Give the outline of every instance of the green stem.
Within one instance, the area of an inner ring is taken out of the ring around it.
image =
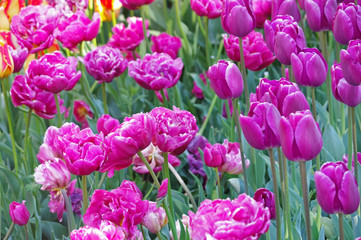
[[[345,239],[344,236],[344,232],[343,219],[343,215],[342,213],[338,213],[339,226],[340,240],[344,240]]]
[[[165,108],[168,108],[168,103],[165,93],[165,89],[162,89],[161,92],[162,97],[163,101],[163,104]]]
[[[255,155],[255,150],[252,146],[251,151],[251,159],[252,169],[254,177],[253,185],[254,189],[257,189],[258,188],[257,183],[258,175],[257,177],[258,173],[258,172],[256,168],[257,164],[257,159]]]
[[[102,84],[102,91],[103,99],[104,113],[107,114],[108,114],[107,100],[106,89],[106,84],[104,81]]]
[[[359,162],[358,164],[357,147],[357,141],[356,124],[355,111],[355,107],[351,108],[352,117],[352,121],[353,143],[353,154],[354,170],[354,174],[359,187],[360,187],[360,185],[358,179],[358,168]],[[360,216],[360,206],[357,210],[358,215]]]
[[[240,145],[240,149],[241,155],[243,172],[244,176],[245,190],[246,194],[248,194],[248,186],[247,175],[247,171],[246,166],[244,153],[243,149],[242,138],[241,129],[239,119],[238,103],[238,99],[232,99],[233,106],[234,112],[234,118],[236,125],[238,140]]]
[[[162,240],[161,236],[159,232],[156,233],[156,234],[159,240]]]
[[[305,219],[306,225],[307,239],[309,240],[313,239],[311,237],[311,232],[310,213],[308,199],[308,191],[307,180],[306,169],[306,165],[305,161],[299,161],[301,178],[302,187],[302,191],[304,207]]]
[[[7,81],[8,83],[9,79],[7,78],[5,79],[0,79],[1,84],[3,92],[3,96],[4,96],[6,112],[9,126],[10,136],[12,144],[13,158],[14,158],[15,170],[15,171],[18,176],[19,172],[18,161],[16,149],[16,144],[14,134],[12,118],[10,111],[10,107],[9,102],[7,91],[5,84],[5,81]]]
[[[197,22],[199,26],[200,30],[202,33],[205,39],[206,38],[208,37],[208,35],[205,30],[203,26],[201,17],[197,15]]]
[[[130,10],[130,16],[133,17],[134,17],[134,11],[132,10]]]
[[[163,6],[164,20],[166,24],[166,32],[169,34],[171,34],[171,31],[168,20],[168,13],[167,0],[163,0]]]
[[[86,175],[83,175],[82,178],[82,185],[83,201],[83,213],[85,214],[87,210],[88,206],[88,195],[87,186]]]
[[[116,24],[116,17],[115,12],[116,11],[112,10],[112,20],[113,28]]]
[[[279,171],[281,187],[281,195],[283,209],[285,205],[285,190],[284,177],[283,172],[284,174],[283,167],[284,169],[282,158],[281,152],[281,148],[279,147],[277,148],[277,152],[279,167]],[[287,224],[287,217],[284,215],[283,221],[284,219],[285,232],[285,236],[288,236],[288,228],[286,228]],[[280,205],[281,207],[281,202]]]
[[[176,178],[184,190],[187,194],[193,206],[194,212],[198,211],[197,210],[197,205],[193,196],[186,184],[185,184],[183,180],[179,174],[174,167],[170,164],[168,164],[168,166],[170,170]]]
[[[179,5],[179,0],[174,0],[175,10],[176,15],[176,19],[182,38],[183,38],[186,52],[189,52],[189,43],[186,35],[183,29],[181,22],[180,12]]]
[[[235,127],[234,125],[235,123],[234,118],[232,116],[230,108],[230,104],[228,100],[225,100],[226,108],[227,115],[230,122],[230,131],[229,140],[232,142],[236,141],[235,140],[235,130],[234,132]]]
[[[214,169],[216,174],[218,189],[218,198],[221,199],[222,199],[221,183],[220,181],[218,168],[216,166]]]
[[[15,224],[16,223],[12,222],[7,233],[6,234],[3,240],[7,240],[10,236],[15,226]]]
[[[287,226],[290,240],[293,240],[292,229],[291,219],[290,208],[289,192],[288,175],[288,171],[287,162],[285,157],[283,153],[282,153],[283,171],[284,178],[285,182],[285,214],[287,221]]]
[[[98,185],[98,189],[100,189],[105,180],[107,176],[107,172],[104,172],[102,175],[102,176]]]
[[[56,102],[57,116],[58,120],[57,125],[59,127],[61,127],[62,123],[62,119],[61,114],[59,101],[58,96],[57,94],[54,94],[55,104]]]
[[[280,240],[281,238],[281,222],[279,196],[277,178],[276,169],[275,165],[275,161],[273,153],[273,149],[268,149],[271,164],[272,178],[273,185],[275,197],[276,213],[276,223],[277,235],[277,239]]]
[[[27,224],[25,224],[24,227],[25,232],[25,236],[26,240],[29,240],[28,233]]]
[[[146,6],[142,6],[140,10],[141,11],[142,23],[143,27],[143,31],[146,47],[146,52],[149,52],[150,50],[149,41],[147,36],[146,21]]]
[[[312,111],[313,117],[315,120],[316,122],[317,120],[317,115],[316,108],[315,93],[315,88],[313,87],[311,87],[312,101]]]
[[[72,206],[68,196],[65,189],[61,189],[61,193],[63,196],[65,204],[67,214],[68,228],[68,232],[69,234],[75,229],[73,213]]]
[[[351,172],[352,170],[352,153],[353,147],[352,128],[352,108],[350,107],[348,107],[348,168]]]
[[[202,135],[205,129],[210,118],[214,107],[217,99],[217,95],[215,94],[212,101],[210,106],[208,112],[207,116],[201,127],[201,128],[199,132],[200,135]]]
[[[344,106],[346,106],[342,103],[338,103],[340,104],[340,108],[341,116],[340,115],[341,121],[341,129],[340,136],[342,137],[344,135],[346,126],[345,117],[345,111]]]
[[[205,42],[206,54],[206,58],[207,66],[211,66],[210,51],[209,40],[209,36],[208,19],[207,17],[204,17],[204,21],[205,35]]]
[[[242,38],[239,38],[240,56],[240,62],[242,75],[243,79],[244,87],[245,97],[246,107],[246,111],[247,113],[250,105],[249,98],[249,92],[248,88],[247,75],[245,66],[244,57],[243,47]]]
[[[290,82],[295,82],[293,71],[292,67],[290,67],[288,68],[289,72],[289,78]]]
[[[148,161],[147,161],[141,151],[138,151],[138,155],[141,159],[143,163],[144,163],[153,179],[153,180],[159,190],[160,187],[160,184],[157,177],[154,172]]]
[[[25,130],[24,141],[24,163],[26,163],[28,159],[29,163],[29,164],[32,168],[32,163],[30,163],[30,159],[28,155],[29,143],[28,139],[29,137],[29,129],[31,118],[32,113],[32,109],[29,108],[27,115],[26,122]],[[26,167],[26,164],[25,165]]]

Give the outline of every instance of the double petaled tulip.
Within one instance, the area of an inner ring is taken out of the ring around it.
[[[144,216],[142,220],[142,224],[149,229],[150,232],[155,233],[159,233],[163,226],[164,226],[168,223],[168,219],[166,215],[166,213],[163,207],[157,207],[157,203],[155,202],[149,202],[149,206],[148,210]]]
[[[340,55],[341,64],[342,70],[344,77],[348,83],[352,85],[357,86],[361,84],[361,40],[351,40],[348,45],[347,50],[341,50]]]
[[[273,1],[272,12],[272,19],[279,15],[288,15],[293,17],[295,21],[299,22],[301,18],[301,17],[297,4],[296,0],[275,0]]]
[[[224,0],[222,12],[221,17],[221,21],[223,29],[228,33],[238,37],[243,37],[250,33],[254,29],[256,24],[254,15],[252,10],[250,6],[250,1],[246,0]],[[241,22],[243,24],[238,24]]]
[[[166,53],[172,57],[174,59],[176,59],[178,55],[178,52],[182,45],[181,40],[179,37],[168,35],[170,34],[165,33],[161,33],[160,35],[151,37],[151,42],[152,40],[153,44],[151,47],[152,52],[161,53]]]
[[[242,157],[241,155],[240,146],[238,142],[229,142],[228,139],[225,139],[222,145],[225,146],[226,150],[225,161],[218,169],[220,172],[226,172],[230,174],[239,174],[243,172]],[[245,159],[245,167],[248,168],[250,164],[250,163],[249,159]]]
[[[356,211],[359,205],[360,201],[359,191],[355,177],[344,162],[327,162],[321,166],[320,171],[316,171],[314,176],[315,180],[316,189],[317,195],[317,200],[321,207],[324,211],[330,214],[340,213],[345,214],[350,214]]]
[[[109,115],[108,114],[104,114],[98,119],[96,127],[97,127],[97,131],[105,136],[106,136],[112,132],[116,127],[120,125],[119,121],[118,120],[113,118]]]
[[[23,202],[21,204],[17,202],[12,202],[9,206],[9,213],[12,221],[16,224],[20,226],[26,225],[29,220],[30,216],[30,214],[28,210],[25,205],[25,201],[21,201]]]
[[[305,0],[304,3],[304,9],[307,15],[307,20],[308,24],[312,31],[318,32],[321,31],[327,31],[332,29],[332,25],[333,21],[337,8],[337,1],[335,0]]]
[[[192,9],[197,15],[202,17],[205,16],[210,19],[212,19],[220,17],[222,12],[222,5],[223,1],[221,0],[191,0],[190,3]]]
[[[323,144],[322,135],[318,123],[314,119],[310,111],[306,110],[307,111],[299,111],[295,113],[291,113],[288,118],[282,117],[280,123],[279,130],[280,140],[283,152],[287,158],[292,161],[306,161],[311,160],[317,156],[321,151]]]
[[[252,2],[252,6],[256,21],[256,27],[259,28],[263,28],[264,24],[264,23],[266,20],[271,18],[272,10],[272,0],[253,0]]]
[[[291,58],[292,67],[295,79],[298,84],[302,86],[316,87],[321,86],[326,79],[328,68],[327,63],[318,49],[314,48],[305,48],[297,54],[292,53]]]
[[[361,27],[358,23],[361,16],[361,7],[352,3],[347,4],[342,2],[338,5],[336,13],[334,17],[332,29],[334,36],[335,40],[341,44],[347,45],[350,40],[358,39],[361,38]]]
[[[1,41],[1,38],[0,41],[0,82],[2,78],[6,78],[13,73],[14,69],[14,63],[13,58],[9,50],[8,44]]]
[[[238,67],[233,63],[224,60],[220,60],[218,63],[208,68],[208,75],[212,89],[213,89],[219,98],[224,99],[231,99],[238,98],[241,96],[243,89],[243,80],[242,75]]]

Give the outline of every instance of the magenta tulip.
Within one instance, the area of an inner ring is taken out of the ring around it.
[[[238,142],[229,142],[228,139],[225,139],[222,145],[226,148],[225,160],[223,164],[222,165],[218,167],[218,170],[223,173],[226,172],[230,174],[233,174],[237,175],[242,173],[243,171],[242,158],[240,148],[240,146]],[[250,164],[250,163],[249,159],[245,159],[245,164],[246,168],[248,168]]]
[[[271,219],[275,219],[276,218],[275,199],[274,193],[264,188],[260,188],[254,193],[254,197],[253,198],[258,202],[262,203],[264,207],[269,209],[271,214]]]
[[[360,85],[361,83],[361,40],[351,40],[348,45],[347,50],[341,50],[340,54],[340,58],[341,62],[342,72],[346,81],[350,84],[356,86]]]
[[[130,10],[135,10],[141,7],[141,6],[150,4],[155,0],[120,0],[121,4],[126,8]]]
[[[204,151],[204,160],[205,164],[209,167],[218,167],[222,165],[225,161],[226,156],[225,156],[227,151],[225,147],[221,144],[217,143],[213,145],[207,143],[205,148]]]
[[[335,0],[305,0],[304,3],[304,9],[307,15],[307,21],[309,26],[311,30],[316,32],[325,31],[331,30],[334,17],[336,13],[337,7],[337,1]]]
[[[155,53],[166,53],[174,59],[176,59],[177,58],[179,49],[182,47],[182,43],[180,38],[175,36],[172,36],[166,33],[161,33],[160,35],[151,37],[151,42],[152,40],[153,44],[151,47],[152,52]]]
[[[361,38],[361,27],[359,23],[359,20],[361,16],[361,8],[359,5],[355,5],[353,2],[348,4],[343,2],[338,5],[336,14],[335,14],[333,22],[332,29],[334,36],[335,40],[340,44],[347,45],[349,41]]]
[[[26,201],[22,201],[22,203],[12,202],[9,206],[9,213],[12,221],[16,224],[20,226],[26,225],[29,220],[30,216],[30,214],[25,204]]]
[[[263,28],[264,24],[264,23],[266,20],[271,18],[272,10],[272,0],[253,0],[252,2],[252,6],[256,21],[256,27],[259,28]]]
[[[148,228],[149,231],[153,233],[159,233],[163,226],[164,226],[168,223],[168,219],[165,211],[163,207],[157,207],[157,203],[155,202],[149,202],[149,206],[148,210],[144,216],[141,224]]]
[[[274,0],[273,2],[272,15],[272,19],[279,15],[286,15],[291,16],[293,17],[295,21],[299,22],[301,18],[301,17],[297,4],[296,0]]]
[[[97,124],[97,130],[99,133],[103,133],[104,137],[108,135],[120,125],[119,121],[118,120],[113,118],[109,115],[108,114],[104,114],[98,119]]]
[[[210,19],[212,19],[217,18],[221,16],[222,10],[223,0],[191,0],[190,3],[192,9],[197,15],[202,17],[205,16]]]

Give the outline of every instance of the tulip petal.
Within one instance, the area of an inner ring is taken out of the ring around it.
[[[296,160],[293,151],[294,133],[291,125],[288,120],[284,117],[282,117],[280,121],[279,129],[280,135],[280,140],[282,148],[283,153],[285,154],[286,158],[292,161]]]
[[[345,214],[350,214],[356,211],[359,205],[360,201],[360,197],[359,192],[355,178],[352,172],[348,171],[344,174],[342,182],[341,187],[338,193],[338,197],[342,205],[342,213]]]
[[[264,137],[262,131],[260,127],[252,118],[245,116],[241,115],[240,118],[240,124],[244,135],[248,143],[253,147],[260,150],[265,150]]]
[[[319,171],[316,171],[314,175],[315,182],[317,195],[317,201],[323,210],[328,213],[332,214],[339,210],[338,209],[334,209],[334,203],[336,196],[336,187],[334,183],[328,176],[323,173]]]
[[[237,98],[241,96],[243,89],[243,82],[242,75],[239,69],[236,64],[230,63],[226,69],[225,78],[228,84],[228,86],[232,93],[232,98]]]

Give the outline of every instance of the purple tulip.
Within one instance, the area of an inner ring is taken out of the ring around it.
[[[345,4],[347,3],[340,3],[337,8],[337,11],[334,17],[332,29],[334,36],[335,40],[341,44],[347,45],[350,40],[358,39],[361,38],[361,25],[359,24],[359,20],[361,16],[361,8],[358,4],[357,6],[353,3]]]
[[[349,155],[345,154],[343,155],[343,159],[342,159],[345,164],[348,165],[348,156]],[[358,164],[360,164],[361,166],[361,153],[359,152],[358,151],[357,156]],[[354,170],[354,162],[355,164],[354,154],[352,154],[352,173]]]
[[[154,53],[152,54],[146,54],[143,59],[138,59],[134,61],[129,62],[128,69],[129,76],[133,77],[137,83],[141,86],[146,89],[153,90],[161,90],[166,88],[170,88],[176,85],[182,74],[183,63],[181,57],[174,60],[166,53]]]
[[[317,156],[321,151],[323,144],[322,135],[318,123],[314,119],[310,111],[306,110],[307,111],[299,111],[295,113],[290,114],[288,118],[282,117],[280,123],[279,130],[280,140],[283,152],[287,158],[292,161],[307,161],[311,160]]]
[[[258,202],[262,203],[264,207],[269,209],[271,214],[271,219],[275,219],[276,217],[275,198],[274,193],[264,188],[260,188],[254,193],[254,197],[253,198]]]
[[[58,28],[56,34],[56,38],[64,45],[62,46],[74,51],[77,49],[77,45],[84,41],[90,41],[96,37],[99,31],[100,23],[100,17],[99,13],[94,13],[92,22],[84,13],[85,12],[79,11],[71,16],[71,17],[64,20],[59,23]]]
[[[331,68],[331,76],[332,90],[333,94],[336,99],[337,100],[351,107],[355,107],[361,103],[361,85],[355,86],[349,84],[345,79],[342,72],[341,65],[342,64],[334,64]]]
[[[265,102],[264,103],[254,102],[250,105],[250,110],[247,116],[240,115],[240,123],[243,132],[248,143],[253,147],[257,149],[262,150],[278,147],[280,146],[279,127],[281,116],[278,110],[273,104]]]
[[[225,147],[221,144],[217,143],[213,145],[207,143],[205,148],[204,151],[204,160],[205,164],[209,167],[218,167],[222,165],[225,161],[225,156],[227,151]]]
[[[231,99],[238,98],[241,96],[243,89],[243,80],[242,75],[238,67],[233,63],[224,60],[220,60],[217,64],[215,64],[208,69],[208,75],[212,89],[213,89],[219,98],[224,99]]]
[[[190,3],[192,9],[197,15],[202,17],[205,16],[210,19],[218,18],[221,16],[222,10],[223,0],[191,0]]]
[[[173,59],[177,59],[179,49],[182,47],[182,43],[180,38],[178,37],[172,36],[166,33],[161,33],[160,35],[151,37],[151,42],[152,40],[153,44],[151,47],[152,52],[155,53],[166,53],[172,57]]]
[[[113,118],[109,115],[108,114],[104,114],[98,119],[97,124],[96,126],[99,133],[102,133],[105,137],[115,130],[115,128],[119,126],[120,124],[118,120]]]
[[[246,36],[242,38],[242,42],[243,46],[245,67],[253,71],[258,71],[266,67],[272,63],[275,59],[272,52],[268,48],[263,38],[262,34],[258,32],[253,31]],[[232,60],[236,62],[240,62],[240,55],[239,38],[232,35],[223,34],[223,37],[225,49],[228,57]]]
[[[162,107],[155,108],[149,113],[155,117],[158,127],[158,131],[153,137],[152,142],[156,147],[157,145],[162,152],[167,152],[175,156],[179,155],[185,151],[189,144],[195,136],[198,130],[196,123],[196,118],[189,112],[185,110],[181,110],[174,106],[173,107],[173,111]]]
[[[249,0],[224,0],[221,18],[222,28],[228,33],[238,37],[243,37],[250,33],[254,29],[256,24],[255,17],[251,8]],[[241,22],[243,24],[238,24]]]
[[[253,0],[252,2],[252,6],[256,21],[256,27],[259,28],[263,28],[264,24],[264,23],[266,20],[271,18],[272,10],[272,0]]]
[[[350,214],[356,211],[359,205],[360,201],[358,186],[355,178],[351,171],[348,169],[346,164],[342,162],[328,162],[321,165],[320,171],[316,171],[314,175],[317,195],[317,201],[325,212],[332,214],[340,213],[345,214]]]
[[[299,22],[301,18],[301,17],[297,4],[296,0],[274,0],[273,2],[272,15],[272,19],[279,15],[288,15],[293,17],[295,21]]]
[[[361,40],[351,40],[348,45],[347,50],[341,50],[340,55],[341,64],[342,70],[344,77],[348,83],[352,85],[357,86],[361,84]]]
[[[29,220],[30,216],[30,214],[28,210],[25,205],[25,202],[27,201],[22,201],[22,203],[12,202],[9,206],[9,213],[12,221],[16,224],[20,226],[26,225]]]
[[[102,46],[96,48],[90,52],[87,53],[84,58],[79,58],[84,64],[88,73],[96,80],[100,83],[107,82],[107,83],[112,82],[114,78],[119,76],[126,70],[128,62],[123,56],[119,49],[113,48],[106,46]]]
[[[75,57],[71,57],[65,58],[59,51],[51,53],[46,54],[39,59],[36,59],[31,62],[27,71],[27,75],[36,86],[41,89],[56,94],[64,90],[67,91],[73,89],[76,84],[79,80],[81,76],[81,71],[76,70],[78,62]]]
[[[199,134],[196,134],[194,138],[189,144],[187,148],[188,153],[197,154],[199,153],[199,149],[204,150],[208,141],[205,137]]]
[[[326,79],[327,75],[328,68],[327,63],[318,49],[314,48],[306,48],[302,50],[297,54],[292,53],[291,58],[292,67],[295,79],[297,83],[302,86],[316,87],[321,86]]]
[[[54,32],[58,25],[58,12],[53,8],[49,6],[42,6],[44,5],[34,6],[30,5],[21,9],[19,14],[13,17],[11,23],[11,31],[16,37],[20,45],[28,49],[30,53],[35,53],[43,50],[53,45],[54,39]]]
[[[9,51],[12,57],[14,64],[14,68],[13,73],[17,73],[20,72],[23,67],[25,61],[28,55],[28,49],[26,48],[21,48],[21,47],[14,49],[13,48],[9,46]]]
[[[290,16],[286,15],[287,16],[279,16],[275,17],[272,21],[266,20],[264,28],[265,34],[265,38],[267,45],[270,50],[275,52],[276,57],[282,64],[287,65],[291,65],[291,54],[294,53],[296,54],[300,51],[306,47],[306,42],[304,34],[302,30],[299,26],[297,22]]]
[[[126,8],[130,10],[135,10],[141,7],[141,6],[150,4],[155,0],[120,0],[121,4]]]
[[[312,31],[318,32],[323,31],[327,31],[332,29],[332,25],[334,17],[336,13],[337,7],[337,1],[335,0],[305,0],[304,3],[304,9],[307,15],[307,20],[308,24]]]

